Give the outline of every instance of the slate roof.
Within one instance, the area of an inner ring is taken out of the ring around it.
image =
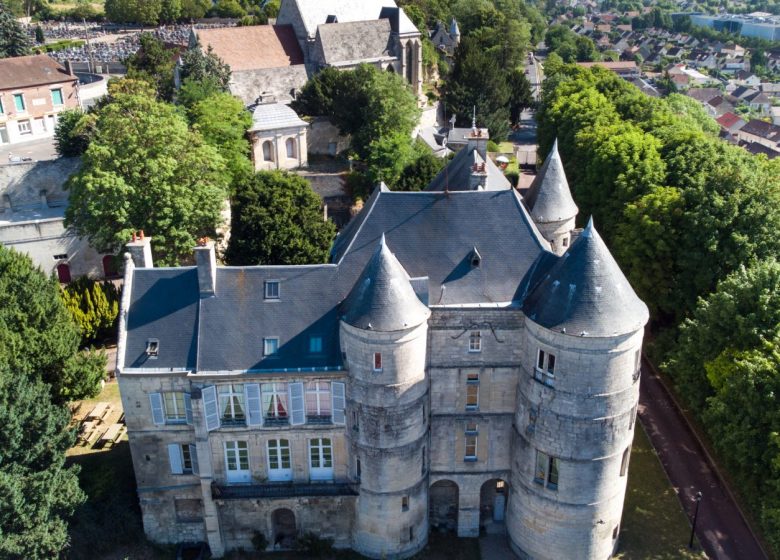
[[[238,71],[232,73],[229,89],[232,94],[238,97],[248,106],[254,105],[260,97],[269,96],[280,102],[288,102],[294,100],[294,94],[302,88],[308,80],[310,74],[305,64],[291,66]]]
[[[740,132],[754,135],[775,142],[780,142],[780,126],[765,122],[758,119],[752,119],[740,129]]]
[[[530,210],[532,218],[538,223],[546,223],[564,221],[577,216],[578,209],[572,197],[558,149],[557,138],[551,150],[537,175],[534,179],[525,198],[525,202]]]
[[[422,324],[430,315],[430,311],[420,300],[411,285],[409,276],[386,244],[385,236],[383,235],[373,255],[342,305],[342,311],[345,323],[358,328],[379,331],[397,331]]]
[[[592,337],[608,337],[631,333],[643,327],[649,318],[648,308],[637,296],[594,227],[591,219],[581,234],[563,255],[554,259],[547,256],[542,257],[530,274],[536,278],[542,278],[530,291],[523,303],[523,311],[529,319],[546,328],[575,336]],[[540,274],[540,268],[549,267],[545,275]]]
[[[294,2],[297,6],[302,22],[309,37],[315,37],[318,26],[326,23],[329,16],[336,16],[336,20],[340,23],[374,20],[379,19],[382,9],[387,7],[398,8],[394,0],[283,0],[287,2]],[[401,9],[399,15],[399,33],[420,33]]]
[[[511,184],[498,167],[494,164],[490,158],[483,159],[475,147],[467,147],[460,150],[445,168],[441,170],[424,190],[429,192],[446,191],[460,191],[471,190],[470,179],[473,165],[485,163],[488,176],[485,190],[495,191],[511,189]]]
[[[268,103],[258,105],[253,112],[253,123],[249,131],[261,131],[295,127],[307,127],[308,123],[302,120],[293,109],[286,105],[279,103]]]
[[[378,20],[325,24],[318,26],[316,41],[320,44],[324,63],[331,65],[339,65],[339,63],[354,63],[367,60],[393,58],[391,51],[391,28],[389,20],[385,19]]]
[[[67,73],[64,67],[47,55],[33,55],[0,59],[0,90],[23,88],[40,85],[77,81],[77,77]]]
[[[260,25],[251,26],[193,29],[204,51],[210,46],[218,57],[228,64],[233,72],[248,70],[283,67],[304,64],[304,57],[291,25]]]

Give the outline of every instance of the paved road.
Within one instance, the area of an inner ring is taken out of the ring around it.
[[[692,519],[695,505],[693,498],[699,490],[703,495],[698,520],[696,534],[708,556],[712,559],[745,560],[761,560],[767,558],[714,469],[710,464],[705,453],[661,381],[645,362],[641,382],[639,416],[688,515]]]
[[[0,165],[8,163],[12,163],[11,156],[17,156],[25,158],[32,158],[33,161],[49,160],[58,158],[54,145],[54,138],[43,138],[21,143],[0,145]]]

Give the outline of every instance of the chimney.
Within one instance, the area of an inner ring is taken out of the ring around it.
[[[74,75],[71,62],[69,59],[65,59],[64,66],[68,75],[72,76]]]
[[[215,243],[207,238],[201,238],[194,249],[200,295],[200,297],[210,297],[215,295],[216,285],[216,268]]]
[[[467,139],[469,149],[475,148],[483,160],[487,160],[487,146],[489,139],[489,133],[487,128],[479,128],[473,127]]]
[[[485,189],[487,184],[487,178],[488,176],[485,162],[479,163],[475,162],[472,166],[470,178],[470,190],[476,190]]]
[[[131,241],[126,246],[127,251],[131,256],[135,267],[140,268],[153,268],[153,262],[150,242],[151,238],[147,236],[146,238],[142,229],[139,233],[133,233]]]

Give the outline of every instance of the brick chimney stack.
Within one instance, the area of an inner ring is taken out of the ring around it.
[[[127,252],[129,252],[136,268],[153,268],[153,261],[151,249],[151,238],[145,236],[143,230],[139,232],[133,232],[131,241],[126,246]]]
[[[210,297],[215,295],[216,289],[216,271],[215,242],[207,238],[201,238],[194,249],[197,271],[200,297]]]
[[[489,139],[489,133],[487,128],[472,128],[468,137],[467,138],[469,149],[475,148],[483,160],[487,160],[487,146]]]
[[[470,178],[470,190],[477,190],[480,188],[485,189],[487,184],[487,178],[488,176],[485,162],[477,163],[476,161],[472,166]]]

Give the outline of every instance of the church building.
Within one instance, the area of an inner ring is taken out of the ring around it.
[[[212,242],[205,240],[195,249],[195,267],[154,268],[148,238],[129,243],[121,310],[117,368],[145,533],[155,542],[207,541],[216,558],[236,548],[253,549],[252,538],[261,533],[275,550],[291,547],[297,538],[309,532],[374,559],[407,559],[425,547],[430,531],[451,531],[462,537],[477,537],[481,530],[503,533],[518,558],[541,560],[572,558],[605,560],[616,552],[637,410],[643,328],[649,317],[591,221],[581,231],[573,226],[577,211],[555,146],[527,199],[494,176],[480,148],[488,132],[474,128],[446,177],[424,192],[393,192],[382,184],[335,240],[327,265],[218,267]],[[295,30],[309,40],[315,25]]]

